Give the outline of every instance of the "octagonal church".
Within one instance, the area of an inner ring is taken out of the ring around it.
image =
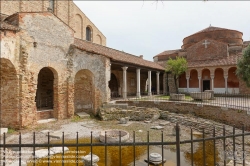
[[[154,57],[154,62],[145,60],[142,55],[135,55],[114,49],[106,46],[106,37],[84,13],[76,6],[72,0],[41,0],[31,1],[21,0],[17,1],[1,0],[0,29],[1,52],[0,63],[0,86],[1,90],[0,111],[0,123],[2,127],[20,128],[37,123],[37,121],[50,118],[61,119],[72,117],[75,113],[84,112],[96,115],[102,104],[110,101],[112,97],[121,97],[125,99],[129,96],[154,95],[164,94],[171,89],[171,78],[168,82],[168,75],[165,71],[165,63],[171,57],[182,56],[187,58],[189,67],[187,72],[181,76],[179,87],[184,91],[197,91],[205,89],[213,89],[217,92],[249,92],[244,83],[235,76],[237,58],[241,56],[242,50],[250,42],[243,42],[241,32],[220,28],[210,27],[184,39],[182,49],[166,51]]]
[[[250,41],[243,41],[242,37],[243,33],[239,31],[235,30],[228,29],[210,26],[202,30],[189,36],[185,37],[183,40],[183,44],[180,49],[172,50],[167,50],[155,56],[154,57],[154,61],[160,64],[164,67],[166,66],[166,62],[171,58],[173,59],[178,56],[183,57],[187,60],[188,65],[188,69],[185,73],[180,76],[179,81],[179,88],[180,92],[195,92],[199,91],[212,90],[216,93],[248,93],[250,92],[249,88],[247,88],[245,83],[236,76],[236,69],[237,61],[242,55],[243,50],[249,45]],[[170,93],[174,91],[174,84],[171,75],[167,79],[168,88],[167,89]]]

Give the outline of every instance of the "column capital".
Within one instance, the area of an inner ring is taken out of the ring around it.
[[[158,72],[157,70],[156,74],[160,74],[159,70]]]
[[[200,81],[201,77],[201,76],[199,76],[198,78]]]
[[[228,77],[228,75],[224,75],[224,79],[227,79]]]
[[[213,79],[214,79],[215,76],[214,75],[210,75],[210,78]]]
[[[126,71],[128,67],[124,66],[123,68],[122,66],[123,71]]]
[[[189,78],[191,77],[186,77],[187,80],[191,79]]]

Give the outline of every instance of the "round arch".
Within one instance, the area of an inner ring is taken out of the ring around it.
[[[119,82],[116,76],[114,75],[116,74],[111,73],[111,78],[109,82],[109,86],[111,93],[111,97],[118,97],[121,92],[119,92],[119,86],[120,88],[119,83]]]
[[[216,68],[214,74],[214,88],[221,88],[225,88],[224,73],[224,70],[221,68]],[[219,89],[217,90],[219,93]],[[216,92],[216,89],[215,90]]]
[[[4,58],[0,58],[0,84],[1,96],[0,105],[1,113],[0,111],[1,117],[1,125],[7,127],[18,127],[20,123],[20,113],[18,107],[18,94],[19,86],[18,81],[17,72],[13,64],[10,60]]]
[[[182,73],[179,77],[179,88],[187,88],[187,81],[186,76],[186,72]]]
[[[236,69],[238,68],[234,67],[230,67],[232,68],[229,68],[228,73],[228,81],[227,79],[228,89],[229,93],[239,93],[239,80],[236,74]]]
[[[93,113],[93,111],[95,107],[95,94],[94,79],[94,75],[91,71],[86,69],[81,69],[83,70],[78,71],[75,76],[74,89],[75,87],[74,98],[75,112],[82,112]]]
[[[93,30],[91,26],[89,24],[86,28],[86,40],[89,41],[93,41]]]
[[[209,90],[211,89],[211,82],[210,79],[211,81],[210,74],[210,70],[206,68],[202,70],[202,91]]]
[[[189,87],[192,88],[199,88],[199,85],[198,72],[196,69],[192,69],[190,72]]]

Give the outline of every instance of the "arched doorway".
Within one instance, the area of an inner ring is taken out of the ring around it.
[[[111,97],[118,97],[119,95],[119,88],[118,81],[116,77],[112,72],[111,74],[111,78],[109,82],[109,86],[111,93]]]
[[[94,108],[95,99],[94,82],[94,76],[92,72],[88,70],[85,69],[83,70],[78,71],[75,77],[75,83],[74,88],[75,86],[74,98],[75,108],[75,112],[83,112],[92,113]]]
[[[210,70],[208,69],[203,69],[202,72],[202,91],[209,90],[211,89],[211,85],[210,82],[211,84],[210,79]]]
[[[0,110],[1,118],[0,116],[1,125],[5,127],[10,127],[8,126],[14,127],[18,127],[19,123],[19,119],[18,100],[18,80],[16,71],[14,66],[10,61],[6,59],[0,58],[0,89],[1,91],[0,96],[1,94],[0,106],[1,112]]]
[[[214,75],[214,92],[219,93],[225,93],[225,85],[224,76],[224,72],[222,68],[216,68]]]
[[[227,81],[228,87],[228,92],[231,93],[239,93],[239,80],[236,74],[236,67],[231,67],[228,71],[228,81],[227,79],[228,83]]]
[[[190,92],[195,92],[200,91],[199,87],[199,83],[198,74],[197,70],[194,69],[190,71],[189,87],[189,89]]]
[[[38,75],[38,79],[36,96],[35,100],[36,102],[36,106],[38,111],[49,110],[53,109],[54,105],[54,75],[52,71],[49,68],[45,67],[41,69]]]

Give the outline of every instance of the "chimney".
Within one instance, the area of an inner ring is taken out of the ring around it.
[[[140,58],[143,59],[143,55],[139,55]]]

